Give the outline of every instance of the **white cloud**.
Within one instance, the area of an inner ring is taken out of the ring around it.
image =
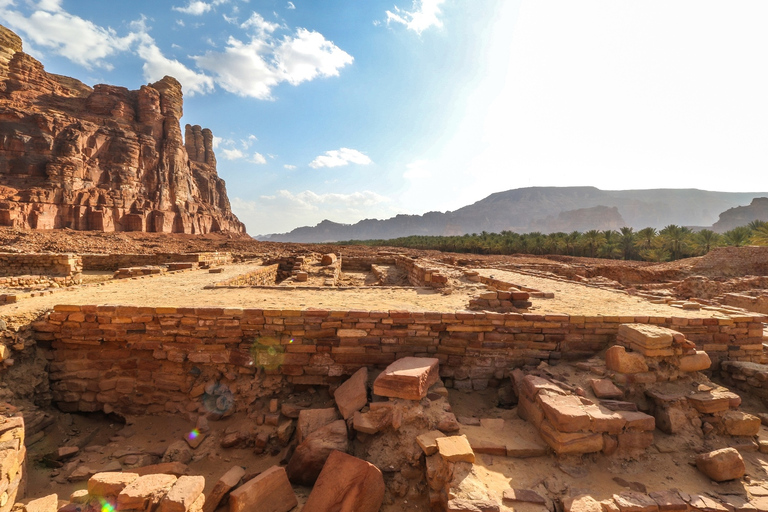
[[[271,33],[279,27],[266,21],[259,15],[255,13],[244,25],[256,29],[248,41],[242,41],[230,35],[224,52],[210,51],[202,55],[193,57],[199,68],[214,74],[216,82],[224,89],[235,94],[262,99],[272,99],[271,89],[283,81],[295,85],[322,76],[338,76],[340,69],[353,62],[353,58],[319,33],[301,28],[297,29],[294,35],[276,39]]]
[[[288,170],[294,170],[298,167],[297,166],[289,164],[285,164],[283,167]]]
[[[324,155],[317,156],[309,165],[316,169],[326,167],[330,168],[334,167],[345,166],[351,163],[362,165],[372,164],[372,160],[366,155],[357,150],[346,148],[341,148],[338,150],[327,151]]]
[[[58,0],[45,0],[35,6],[37,10],[27,17],[20,12],[11,9],[12,3],[0,4],[0,18],[3,24],[15,31],[22,33],[26,41],[40,48],[52,51],[88,69],[99,68],[112,69],[112,65],[105,60],[116,53],[127,50],[135,40],[136,34],[119,37],[113,29],[101,27],[87,20],[63,11]]]
[[[208,12],[212,9],[212,5],[208,3],[198,0],[191,0],[186,7],[172,7],[173,10],[176,11],[191,15],[199,16]]]
[[[432,178],[433,174],[430,168],[430,162],[422,159],[420,160],[416,160],[406,165],[406,170],[403,174],[403,178],[413,181],[418,180],[423,180]]]
[[[412,30],[420,34],[425,30],[431,27],[442,27],[442,21],[438,18],[441,14],[440,6],[446,0],[414,0],[412,10],[408,11],[395,6],[394,11],[386,11],[387,19],[387,23],[393,22],[403,24],[410,30]]]
[[[226,160],[234,160],[243,158],[247,155],[238,149],[222,149],[221,153]]]
[[[296,8],[293,2],[289,1],[287,3],[287,9],[291,10],[295,10]]]
[[[267,161],[265,157],[261,154],[257,152],[255,152],[250,160],[250,162],[258,165],[263,165],[267,163]]]
[[[246,29],[250,28],[255,29],[255,32],[263,37],[266,34],[271,34],[280,27],[280,24],[266,21],[260,14],[253,12],[250,18],[241,24],[241,28]]]

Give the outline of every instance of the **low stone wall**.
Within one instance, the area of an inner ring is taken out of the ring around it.
[[[414,286],[427,286],[440,288],[445,286],[448,281],[447,277],[441,274],[439,270],[434,268],[428,268],[421,265],[415,260],[406,256],[397,256],[395,259],[396,265],[408,273],[409,282]]]
[[[113,306],[59,306],[44,320],[34,324],[38,343],[52,346],[54,358],[50,369],[55,401],[67,411],[113,410],[139,413],[183,409],[200,401],[207,383],[223,382],[232,392],[235,405],[257,396],[267,396],[283,377],[294,384],[321,385],[332,383],[364,366],[383,367],[404,356],[431,356],[439,359],[441,375],[449,386],[461,389],[482,389],[510,376],[511,369],[527,364],[587,357],[615,343],[619,325],[626,323],[654,324],[676,329],[709,353],[714,362],[725,359],[755,361],[762,357],[762,317],[711,318],[597,317],[476,312],[451,312],[278,310],[205,308],[148,308]]]
[[[189,262],[206,265],[217,265],[230,263],[234,260],[230,252],[210,252],[206,253],[167,253],[145,254],[82,254],[82,268],[87,271],[115,271],[120,268],[165,265],[174,262]]]
[[[60,282],[67,285],[81,282],[83,266],[82,258],[74,254],[40,253],[0,253],[0,276],[4,277],[21,276],[45,276],[53,278],[60,278]]]
[[[26,467],[25,459],[26,451],[24,443],[25,435],[24,422],[22,416],[9,416],[0,413],[0,490],[0,512],[7,512],[11,510],[18,499],[23,498],[25,491],[24,487]]]
[[[752,296],[743,294],[733,293],[726,293],[723,297],[722,304],[729,306],[738,307],[753,312],[763,314],[768,314],[768,294]]]
[[[397,264],[395,256],[388,255],[386,256],[360,257],[354,256],[356,257],[345,256],[342,258],[342,265],[341,270],[354,271],[370,271],[373,264],[374,265],[395,265]]]
[[[238,287],[261,286],[273,286],[276,282],[279,268],[278,264],[268,265],[255,271],[240,275],[228,280],[215,284],[214,287]]]
[[[768,403],[768,365],[748,362],[726,361],[721,364],[721,371],[720,376],[725,383],[730,386],[734,386],[740,390],[758,397],[765,403]]]
[[[742,276],[746,275],[763,276],[768,275],[768,247],[762,246],[749,246],[747,247],[722,247],[714,248],[700,259],[691,269],[691,273],[706,275],[713,272],[718,276]]]

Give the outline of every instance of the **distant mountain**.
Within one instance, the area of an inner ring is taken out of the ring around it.
[[[760,197],[752,200],[751,204],[747,206],[739,206],[728,210],[720,214],[719,220],[713,225],[712,229],[717,232],[721,233],[732,229],[736,227],[745,225],[755,220],[768,221],[768,197]]]
[[[661,228],[670,224],[689,226],[712,226],[724,210],[747,204],[757,197],[768,196],[766,192],[746,193],[712,192],[695,189],[663,189],[606,191],[593,187],[530,187],[495,193],[477,202],[454,211],[444,212],[429,212],[422,215],[398,215],[387,220],[366,219],[354,224],[341,224],[326,220],[314,227],[300,227],[288,233],[256,237],[261,240],[293,242],[330,242],[342,240],[387,239],[413,235],[459,235],[467,233],[514,231],[520,233],[535,231],[550,232],[595,229],[617,229],[616,222],[638,229],[649,227]],[[598,225],[587,224],[590,219],[603,222]]]

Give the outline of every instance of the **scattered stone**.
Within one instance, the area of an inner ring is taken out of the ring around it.
[[[165,496],[176,481],[177,477],[173,475],[157,474],[152,474],[139,477],[126,486],[119,494],[117,498],[117,506],[118,510],[149,510],[154,509]]]
[[[665,491],[652,492],[648,495],[656,502],[660,512],[685,512],[687,509],[687,505],[676,490],[663,490]]]
[[[47,496],[29,501],[24,507],[25,512],[56,512],[58,508],[58,494],[52,494]]]
[[[346,424],[345,420],[338,420],[315,431],[297,446],[286,468],[289,480],[296,484],[311,486],[317,479],[328,457],[333,450],[346,452],[348,448],[348,441]]]
[[[132,471],[140,476],[155,474],[165,474],[177,476],[185,475],[190,471],[186,464],[179,462],[169,462],[167,463],[163,463],[151,465],[133,469]]]
[[[623,391],[616,386],[610,379],[590,379],[590,385],[593,392],[597,398],[604,399],[614,399],[623,397]]]
[[[170,490],[162,500],[159,505],[157,512],[187,512],[191,510],[198,499],[202,495],[205,484],[205,478],[202,476],[181,476],[173,485]]]
[[[603,512],[603,508],[600,502],[588,495],[578,495],[578,496],[567,498],[563,501],[564,512]]]
[[[500,510],[499,504],[489,499],[475,499],[455,498],[447,502],[446,509],[447,512],[499,512]]]
[[[220,441],[220,446],[223,448],[231,448],[237,446],[246,442],[249,438],[248,434],[238,430],[239,431],[232,432],[223,436]]]
[[[707,496],[699,494],[693,494],[690,497],[689,505],[694,509],[703,512],[727,512],[727,508],[711,498]]]
[[[437,453],[438,449],[436,440],[441,437],[445,437],[445,434],[437,430],[433,430],[420,435],[416,437],[416,442],[422,449],[425,455],[429,456]]]
[[[368,462],[338,451],[332,451],[317,480],[303,509],[314,512],[333,512],[337,511],[364,512],[379,512],[383,501],[385,488],[382,473],[376,466]]]
[[[297,427],[297,439],[298,443],[302,443],[307,436],[313,432],[339,419],[339,412],[334,408],[328,408],[324,409],[307,409],[299,412]]]
[[[170,444],[166,450],[162,458],[162,462],[180,462],[187,465],[192,459],[192,454],[191,447],[186,440],[186,435],[184,440],[179,440]]]
[[[721,482],[742,477],[746,473],[746,468],[743,460],[738,451],[733,448],[725,448],[707,453],[701,454],[696,457],[696,465],[699,470],[711,479],[717,482]]]
[[[203,508],[203,512],[214,512],[218,507],[223,498],[230,492],[230,490],[237,486],[245,474],[245,469],[240,466],[234,466],[221,477],[219,479],[207,497]]]
[[[404,357],[398,360],[388,366],[374,381],[374,395],[401,398],[409,400],[420,400],[426,396],[428,389],[439,379],[438,368],[439,362],[437,358]]]
[[[607,350],[605,355],[606,365],[609,370],[621,373],[631,374],[647,372],[649,368],[643,355],[638,353],[627,352],[625,348],[616,344]]]
[[[368,403],[367,389],[368,373],[368,369],[364,366],[357,371],[347,380],[338,387],[334,393],[334,399],[339,410],[342,416],[345,420],[351,417]]]
[[[76,446],[66,446],[58,448],[55,454],[55,460],[63,460],[71,457],[78,453],[80,449]]]
[[[354,414],[353,426],[356,431],[368,434],[375,434],[387,428],[392,422],[392,413],[391,409],[382,408],[363,413],[356,411]]]
[[[307,408],[295,404],[283,403],[281,406],[281,413],[282,415],[292,419],[298,419],[299,415],[301,411]]]
[[[461,462],[459,461],[474,463],[475,459],[474,453],[466,437],[462,435],[460,436],[442,437],[436,439],[439,454],[448,462]]]
[[[658,506],[654,500],[649,496],[643,493],[634,491],[626,491],[613,496],[613,500],[614,502],[622,512],[658,512]]]
[[[278,466],[273,466],[230,493],[229,506],[229,512],[257,511],[262,512],[287,512],[298,505],[298,501],[289,481],[285,469]]]
[[[706,370],[711,367],[711,360],[708,354],[704,351],[696,351],[694,354],[686,355],[679,358],[678,363],[678,367],[681,372],[694,372]]]
[[[722,420],[726,433],[732,436],[756,436],[759,432],[761,424],[760,418],[756,416],[739,411],[731,411],[724,412]]]
[[[94,474],[88,481],[87,491],[91,496],[98,497],[116,497],[128,485],[140,477],[137,473],[108,472]]]

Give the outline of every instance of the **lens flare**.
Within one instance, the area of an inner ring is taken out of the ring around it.
[[[115,507],[113,504],[106,500],[102,498],[99,499],[101,506],[101,512],[115,512]]]
[[[191,440],[193,440],[197,438],[200,434],[201,433],[197,430],[199,429],[194,429],[188,434],[188,438]],[[102,512],[104,512],[103,509]]]

